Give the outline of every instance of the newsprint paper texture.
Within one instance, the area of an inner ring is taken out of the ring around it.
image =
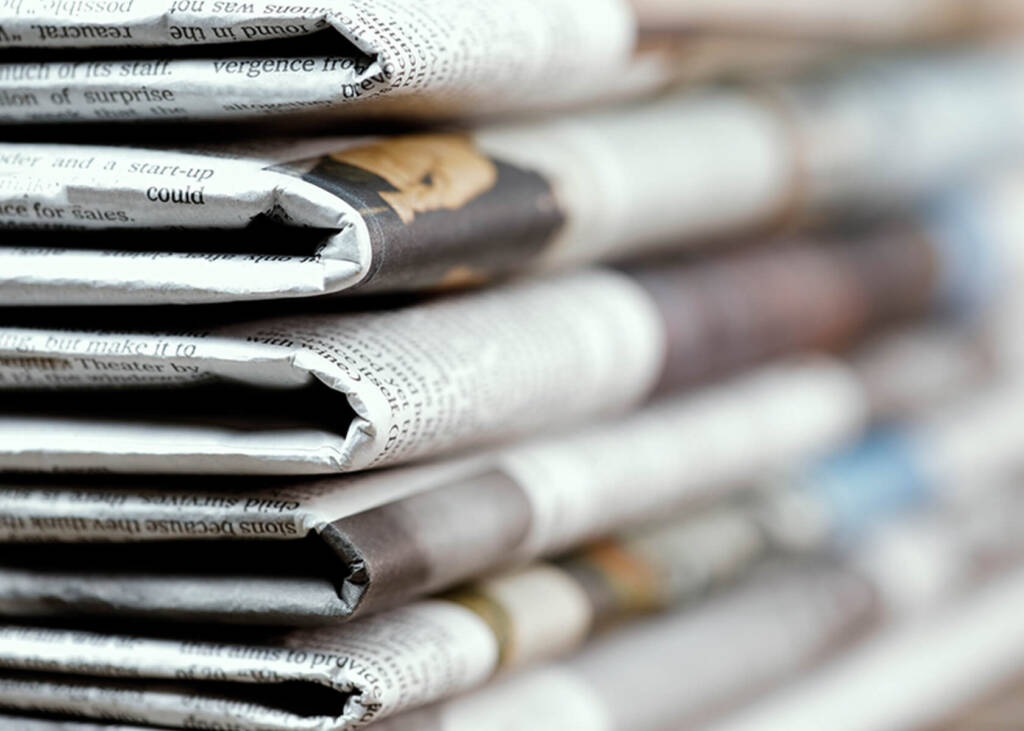
[[[175,400],[196,401],[185,409],[206,409],[231,383],[248,390],[235,396],[251,399],[246,428],[224,431],[199,424],[182,429],[169,422],[118,427],[116,422],[93,422],[101,433],[112,424],[140,456],[151,451],[144,445],[155,437],[170,451],[156,471],[171,468],[188,442],[196,445],[191,471],[253,472],[251,448],[261,442],[261,470],[273,473],[322,472],[376,467],[501,437],[523,435],[540,428],[564,426],[588,416],[623,412],[650,392],[662,365],[664,342],[659,313],[648,295],[630,278],[611,271],[592,271],[539,280],[387,311],[345,316],[314,314],[182,334],[69,332],[15,329],[3,331],[2,383],[16,389],[38,387],[114,389],[219,384],[225,388],[177,389],[170,400],[148,391],[173,411]],[[146,471],[144,461],[129,459],[132,471]],[[96,454],[95,467],[116,463]],[[307,421],[316,414],[325,429]],[[261,412],[274,421],[259,423]]]
[[[0,328],[0,387],[5,390],[0,462],[6,469],[305,474],[378,467],[570,425],[585,418],[618,414],[656,393],[687,386],[796,350],[840,348],[876,327],[943,308],[968,309],[1000,291],[999,276],[1013,277],[1015,249],[995,236],[987,249],[978,237],[895,229],[831,243],[792,242],[740,252],[696,266],[680,261],[622,271],[594,270],[518,283],[379,312],[352,315],[312,314],[194,329],[173,321],[166,330],[147,318],[145,330],[78,331],[19,327]],[[225,416],[228,399],[246,398],[249,405],[244,429]],[[105,419],[84,417],[91,411],[104,413]]]
[[[757,527],[748,517],[719,510],[697,519],[686,515],[583,550],[555,564],[537,564],[478,581],[440,599],[463,607],[485,619],[499,646],[494,669],[507,669],[546,660],[574,649],[591,633],[611,622],[619,622],[640,613],[660,609],[698,596],[713,584],[728,580],[743,571],[763,546]],[[705,566],[713,575],[689,582],[684,577]],[[663,576],[675,578],[665,583],[637,581],[638,577]],[[453,653],[465,652],[453,637],[445,640]],[[391,622],[402,613],[381,614],[384,622]],[[697,556],[677,549],[687,544]],[[726,540],[714,534],[725,528]]]
[[[523,719],[526,712],[540,728],[561,729],[562,713],[535,715],[553,703],[589,729],[659,727],[667,721],[695,720],[735,702],[765,684],[772,683],[845,641],[880,613],[924,609],[1014,565],[1023,550],[1019,521],[1006,521],[1007,512],[1017,515],[1024,492],[1013,483],[959,508],[931,509],[894,522],[883,519],[867,550],[853,553],[855,572],[800,562],[785,568],[769,563],[756,571],[754,583],[701,606],[612,635],[560,664],[532,668],[473,694],[400,717],[384,728],[459,731],[484,718]],[[440,599],[413,605],[451,603],[485,620],[499,648],[492,672],[532,664],[569,650],[602,625],[693,598],[745,572],[773,540],[752,512],[723,506],[701,514],[687,516],[584,549],[555,564],[540,564],[476,583]],[[78,669],[66,650],[52,649],[45,668],[63,674],[14,678],[14,706],[155,723],[154,716],[127,712],[129,691],[142,689],[116,685],[98,696],[92,709],[80,702],[94,691],[68,684],[67,673],[97,675],[95,661]],[[641,662],[637,654],[656,650],[667,683],[646,689],[646,703],[625,710],[607,701],[615,695],[603,690],[628,682],[617,671]],[[713,674],[705,673],[682,694],[669,667],[695,656],[716,658]],[[90,634],[14,628],[12,637],[99,646],[114,640]],[[213,658],[241,654],[239,649],[224,648],[226,637],[219,637],[216,650],[200,636],[182,646],[182,653]],[[718,652],[664,653],[669,638],[717,646]],[[44,692],[74,693],[79,702],[70,707],[32,697]],[[326,630],[289,632],[284,639],[268,639],[275,646],[326,634]],[[723,642],[739,633],[756,645],[757,671],[752,673],[747,643]],[[893,567],[911,560],[923,575],[908,583],[906,576]],[[779,617],[788,617],[787,642],[776,641]],[[265,658],[267,637],[243,636],[243,641],[259,643]],[[473,649],[451,641],[448,651],[456,655]],[[42,667],[37,660],[18,660],[18,667]],[[388,622],[402,613],[386,613],[377,619]],[[772,622],[777,631],[766,632],[761,622]],[[607,659],[587,671],[594,657]],[[264,706],[275,696],[263,694]],[[189,723],[205,725],[194,716]]]
[[[365,112],[375,107],[419,114],[481,113],[562,105],[611,96],[645,79],[632,72],[635,37],[633,14],[624,0],[514,0],[497,4],[473,0],[322,0],[320,4],[159,0],[114,0],[102,2],[34,2],[15,0],[0,5],[0,48],[6,47],[6,62],[0,64],[0,120],[7,122],[101,122],[263,117],[285,113],[329,115],[355,109]],[[18,49],[44,49],[28,54]]]
[[[81,2],[6,0],[0,8],[0,46],[6,57],[0,67],[0,119],[7,122],[104,122],[263,117],[283,114],[328,117],[347,113],[436,115],[475,114],[546,107],[629,96],[721,67],[760,71],[757,60],[807,55],[794,39],[804,30],[856,40],[891,40],[892,36],[927,35],[959,26],[1006,29],[1021,17],[1006,0],[901,5],[866,2],[833,17],[803,5],[766,8],[732,3],[687,3],[681,10],[650,0],[639,3],[641,23],[654,25],[666,46],[666,31],[677,31],[670,50],[637,46],[633,8],[623,0],[516,0],[499,4],[462,0],[322,0],[319,5],[213,0],[88,0]],[[793,49],[766,47],[765,40],[788,38]],[[750,38],[749,23],[763,38]]]
[[[785,465],[820,454],[860,433],[868,419],[868,398],[849,365],[821,356],[772,365],[701,392],[660,402],[625,419],[471,458],[282,485],[222,482],[205,488],[135,478],[91,480],[91,487],[51,479],[6,479],[0,490],[0,537],[12,551],[0,572],[0,606],[8,613],[48,613],[78,604],[64,588],[70,585],[92,609],[238,621],[304,623],[348,618],[455,584],[494,567],[568,549],[584,541],[729,490]],[[157,566],[165,567],[169,577],[156,577]],[[153,604],[158,592],[164,599],[162,609]]]
[[[0,226],[9,227],[0,250],[0,305],[193,303],[442,288],[478,284],[502,275],[561,267],[659,249],[690,248],[729,236],[779,228],[841,208],[893,208],[994,160],[1012,161],[1024,147],[1024,113],[1017,93],[1024,66],[1021,58],[996,54],[953,54],[918,62],[862,64],[844,73],[750,90],[722,90],[671,96],[625,108],[540,121],[387,137],[285,139],[180,150],[28,143],[0,144]]]
[[[505,451],[479,473],[469,463],[449,466],[447,482],[348,517],[337,515],[346,505],[367,504],[389,481],[382,473],[343,480],[315,482],[304,501],[301,484],[284,491],[200,493],[156,485],[143,492],[118,483],[92,488],[10,482],[0,493],[2,537],[11,542],[47,541],[0,561],[0,611],[14,615],[113,612],[171,619],[274,623],[313,623],[352,617],[441,589],[508,563],[555,552],[703,499],[718,497],[781,472],[780,485],[763,504],[773,543],[802,550],[825,542],[852,542],[881,517],[933,499],[960,501],[981,491],[971,485],[997,483],[1019,467],[1024,439],[1018,415],[1024,394],[1012,385],[994,387],[955,403],[909,429],[878,431],[859,445],[820,462],[812,458],[857,432],[866,419],[864,395],[848,370],[813,362],[746,376],[727,386],[659,407],[612,426]],[[646,529],[645,548],[607,546],[572,562],[574,575],[601,579],[605,566],[630,565],[634,574],[611,581],[583,580],[598,596],[615,597],[606,585],[632,586],[639,605],[663,604],[691,591],[666,578],[672,574],[708,575],[687,557],[711,536],[725,567],[739,563],[764,540],[747,519],[720,514],[704,520],[712,528]],[[407,469],[394,477],[430,477],[439,467]],[[302,539],[312,528],[321,540]]]
[[[27,711],[59,712],[124,721],[210,728],[229,720],[241,729],[346,729],[480,685],[499,667],[501,644],[485,606],[436,599],[419,602],[342,627],[292,630],[281,635],[238,641],[175,640],[13,625],[0,630],[0,667],[7,669],[0,681],[0,706]],[[581,657],[608,659],[589,668],[588,680],[628,682],[621,669],[643,667],[656,646],[673,637],[672,651],[659,654],[665,661],[707,652],[698,648],[739,646],[726,640],[738,633],[760,639],[758,650],[743,653],[745,663],[757,658],[756,673],[737,676],[733,653],[707,677],[706,693],[685,696],[690,701],[726,696],[754,680],[755,685],[797,668],[846,640],[872,617],[872,589],[858,577],[830,567],[782,568],[773,581],[761,581],[740,590],[695,613],[680,613],[609,639],[606,649],[595,649]],[[769,628],[782,617],[791,621],[785,644]],[[630,703],[629,714],[655,713],[657,708]],[[558,596],[558,611],[572,612],[572,598]],[[628,651],[628,662],[612,662],[611,652]],[[537,606],[516,606],[513,612],[538,614]]]
[[[790,204],[795,175],[785,124],[759,100],[725,93],[670,98],[626,109],[464,132],[432,132],[381,138],[318,138],[254,142],[204,150],[180,151],[123,147],[14,143],[0,145],[6,175],[0,175],[0,223],[10,227],[1,250],[0,301],[6,304],[107,304],[215,301],[310,296],[352,290],[364,292],[443,288],[480,283],[498,275],[575,264],[752,228],[780,218]],[[76,273],[85,269],[99,272],[88,280]]]

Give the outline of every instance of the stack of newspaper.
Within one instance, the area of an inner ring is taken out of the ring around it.
[[[1024,114],[1024,4],[1013,0],[874,0],[859,3],[740,0],[319,0],[319,4],[222,0],[0,0],[0,507],[0,727],[18,729],[392,730],[900,729],[1013,717],[1003,689],[1024,674],[1024,632],[1014,609],[1024,596]]]

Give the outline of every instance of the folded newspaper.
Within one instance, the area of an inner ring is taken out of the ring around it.
[[[390,137],[270,140],[182,150],[27,143],[0,144],[0,225],[9,227],[0,246],[0,305],[193,303],[438,288],[480,283],[494,277],[695,244],[841,210],[888,207],[944,185],[986,162],[1013,160],[1024,147],[1024,112],[1017,93],[1024,71],[1024,59],[997,53],[936,56],[926,62],[866,63],[842,74],[767,88],[677,95],[623,109],[462,132],[436,131]]]
[[[779,217],[790,202],[793,173],[783,124],[758,100],[723,94],[647,103],[632,109],[462,132],[430,132],[379,138],[321,138],[269,141],[189,151],[100,146],[13,143],[0,145],[7,174],[0,176],[0,224],[24,231],[7,230],[0,253],[0,302],[7,304],[109,304],[218,301],[312,296],[350,290],[365,292],[443,288],[478,283],[499,275],[590,261],[689,238],[749,228]],[[170,226],[170,231],[139,231]]]
[[[464,581],[485,570],[566,549],[581,542],[727,490],[791,461],[817,455],[859,433],[867,419],[867,398],[850,366],[823,357],[767,367],[701,393],[665,401],[624,419],[473,458],[275,486],[219,481],[206,487],[148,480],[96,478],[89,485],[9,476],[0,490],[0,539],[23,544],[0,561],[0,611],[10,614],[38,614],[80,609],[148,614],[164,617],[276,623],[317,623],[359,615]],[[110,546],[81,544],[90,541],[113,542]]]
[[[842,345],[879,325],[996,293],[985,269],[960,264],[990,256],[1012,277],[1015,250],[994,239],[988,252],[975,236],[922,236],[910,229],[878,231],[853,241],[797,243],[755,249],[695,266],[680,261],[622,271],[594,270],[518,283],[383,311],[353,315],[313,314],[184,330],[179,316],[162,328],[156,318],[143,317],[144,328],[116,332],[116,313],[109,315],[102,331],[0,327],[0,386],[5,392],[0,430],[0,468],[33,470],[94,469],[117,472],[319,473],[379,467],[621,412],[657,392],[695,383],[786,352]],[[247,402],[244,424],[233,416],[238,398]]]
[[[346,517],[337,516],[341,505],[366,504],[391,482],[409,483],[409,474],[429,477],[438,467],[405,469],[390,479],[382,475],[348,478],[330,492],[330,481],[317,481],[304,499],[301,484],[285,491],[200,492],[161,485],[142,491],[117,483],[92,488],[13,482],[0,491],[0,537],[9,542],[45,541],[0,560],[0,613],[21,616],[78,613],[120,613],[164,619],[272,623],[320,623],[364,614],[446,587],[502,565],[555,552],[696,501],[722,495],[785,469],[784,486],[760,501],[771,545],[805,549],[828,542],[849,541],[886,515],[1005,478],[1022,466],[1024,431],[1019,417],[1024,391],[1011,385],[989,388],[902,432],[882,432],[856,448],[799,470],[795,465],[852,436],[865,422],[867,398],[848,367],[820,362],[765,370],[703,394],[658,406],[630,419],[569,437],[506,450],[480,473],[461,463],[447,469],[460,478]],[[668,532],[686,539],[645,538],[661,565],[669,549],[689,544],[677,574],[706,574],[689,555],[705,534],[725,557],[712,563],[735,565],[763,540],[747,518],[718,513],[707,529],[688,524]],[[693,594],[674,580],[642,588],[647,596]],[[674,571],[623,559],[641,577],[665,578]],[[114,545],[80,545],[86,541],[111,541]],[[575,564],[600,565],[589,556]]]
[[[965,511],[929,511],[892,524],[864,562],[856,551],[851,557],[845,584],[835,575],[803,587],[802,602],[776,609],[777,617],[759,616],[750,586],[706,604],[599,639],[573,658],[523,671],[468,694],[389,719],[378,726],[382,731],[466,731],[493,726],[497,719],[508,728],[542,731],[642,731],[648,729],[819,729],[824,717],[845,728],[870,729],[917,728],[892,720],[905,697],[904,687],[918,695],[908,710],[922,712],[922,704],[936,705],[925,689],[942,686],[951,691],[980,682],[993,670],[973,659],[965,659],[973,674],[949,659],[954,650],[970,658],[982,651],[1001,665],[1019,661],[1021,643],[1014,612],[1023,588],[1020,562],[1024,545],[1020,523],[1022,490],[1007,486],[995,499]],[[832,663],[803,676],[795,692],[780,691],[780,702],[759,704],[720,725],[706,723],[748,701],[754,693],[808,668],[815,659]],[[964,633],[955,619],[951,624],[958,641],[950,642],[933,622],[936,613],[947,623],[963,609],[974,615],[977,592],[989,607],[980,614],[996,621],[992,631],[980,634],[976,616],[969,620],[975,629]],[[788,592],[787,579],[761,576],[760,592]],[[861,616],[860,629],[881,629],[850,648],[853,616]],[[881,645],[887,647],[894,636],[903,636],[896,656],[886,650],[870,665],[863,661]],[[923,634],[903,620],[924,618]],[[734,615],[736,596],[744,597],[744,611]],[[899,692],[893,692],[893,678],[900,678]]]
[[[7,122],[102,122],[263,117],[282,114],[337,115],[350,110],[453,115],[558,106],[623,94],[632,88],[649,89],[659,77],[654,66],[634,63],[636,36],[632,12],[625,0],[511,0],[497,4],[475,0],[325,0],[318,4],[173,0],[104,0],[100,2],[30,2],[15,0],[0,5],[0,46],[7,56],[0,66],[0,120]]]
[[[758,591],[784,597],[789,590],[763,578],[757,590],[743,589],[703,607],[603,638],[575,657],[513,674],[470,693],[378,722],[380,731],[468,731],[503,723],[505,728],[562,731],[640,731],[646,728],[688,728],[696,721],[741,707],[739,711],[708,727],[718,731],[743,731],[767,728],[818,729],[823,718],[841,720],[852,728],[881,731],[895,724],[912,728],[978,696],[1019,671],[1020,641],[1016,609],[1024,595],[1024,576],[1019,570],[1002,575],[947,609],[926,615],[923,623],[897,624],[849,648],[856,622],[846,632],[823,600],[811,611],[817,592],[835,591],[836,603],[845,600],[854,613],[863,612],[862,626],[871,621],[871,609],[865,613],[856,578],[848,578],[845,591],[842,582],[817,581],[792,587],[807,603],[786,635],[799,638],[796,650],[792,644],[761,645],[778,631],[779,624],[755,624]],[[76,721],[63,713],[96,717],[101,711],[80,712],[81,700],[70,708],[51,699],[48,714],[31,717],[0,715],[0,723],[28,731],[144,731],[152,719],[126,712],[119,723]],[[828,661],[817,673],[743,707],[754,691],[777,683],[818,657]],[[976,712],[955,728],[975,728],[979,720],[1016,718],[1003,703],[998,711]],[[746,672],[750,661],[734,638],[745,629],[750,629],[751,657],[761,658],[755,673]],[[798,602],[776,607],[770,601],[761,611],[775,611],[783,622],[802,605]],[[668,640],[683,633],[687,653],[666,653]],[[694,679],[707,677],[710,658],[716,658],[714,678],[698,683]],[[699,631],[712,634],[707,644],[696,644]],[[892,677],[900,678],[900,693],[891,693]],[[623,673],[622,668],[646,668],[651,671]],[[724,612],[729,617],[720,624],[711,620]],[[689,681],[681,686],[677,679],[684,670]],[[29,714],[30,702],[22,701],[21,711]],[[683,664],[699,658],[700,668]],[[80,690],[66,683],[64,693]],[[748,605],[744,613],[737,609],[738,602]]]
[[[514,641],[516,634],[508,622],[527,622],[550,611],[571,617],[580,609],[581,597],[554,591],[550,603],[506,604],[502,613],[487,601],[425,600],[342,627],[292,630],[275,637],[260,636],[234,639],[224,630],[211,640],[197,633],[177,640],[67,629],[8,625],[0,630],[0,707],[25,712],[50,712],[139,723],[214,729],[228,723],[238,729],[348,729],[482,684],[502,662],[502,639]],[[615,637],[580,658],[606,658],[601,665],[609,696],[623,699],[621,711],[639,720],[656,708],[638,700],[652,695],[622,691],[624,687],[643,688],[653,680],[639,668],[671,668],[682,658],[700,657],[705,671],[686,698],[706,702],[713,696],[793,670],[833,648],[860,629],[873,616],[874,600],[870,585],[854,574],[836,568],[811,566],[800,569],[781,569],[772,581],[762,580],[693,613],[681,613]],[[546,638],[551,650],[572,638],[567,633]],[[658,671],[659,676],[678,691],[678,673]],[[734,666],[741,656],[748,674],[737,680]],[[552,577],[535,591],[555,590]],[[735,643],[737,632],[751,643]],[[710,667],[706,663],[717,656],[722,662]],[[569,660],[572,668],[586,659]]]
[[[1024,548],[1019,521],[1010,521],[1024,494],[1011,485],[956,510],[935,508],[892,524],[874,540],[866,558],[853,554],[854,571],[810,564],[798,568],[767,565],[755,573],[755,582],[702,606],[611,635],[569,660],[524,671],[472,694],[400,716],[380,728],[457,731],[499,718],[526,727],[561,729],[567,717],[584,729],[647,728],[703,718],[831,651],[886,612],[905,610],[908,594],[916,595],[916,610],[924,609],[1014,565]],[[351,632],[328,636],[326,629],[291,631],[280,637],[223,633],[213,642],[201,633],[187,640],[162,640],[35,627],[8,627],[0,664],[32,672],[5,675],[0,683],[0,702],[6,708],[214,729],[230,714],[239,728],[350,728],[351,715],[298,720],[299,712],[283,698],[299,699],[308,713],[328,714],[329,701],[293,688],[287,697],[272,686],[292,679],[319,682],[349,692],[374,684],[367,671],[388,648],[350,643]],[[469,663],[487,653],[489,673],[528,664],[570,649],[596,626],[693,597],[736,573],[764,550],[765,536],[755,522],[732,511],[716,510],[704,516],[670,523],[577,553],[555,565],[540,565],[479,582],[452,594],[352,625],[391,624],[390,643],[423,629],[431,606],[435,622],[445,605],[452,616],[483,618],[499,650],[481,654],[477,633],[434,638],[431,650]],[[368,700],[395,699],[372,713],[380,719],[401,705],[418,706],[430,694],[388,694],[388,682],[404,669],[405,652],[393,652],[388,670],[377,677],[373,696],[350,696],[345,710],[365,711]],[[609,701],[615,693],[596,691],[630,687],[620,668],[650,667],[655,658],[665,683],[651,686],[653,675],[643,679],[645,694],[628,694],[638,705],[626,710]],[[682,694],[671,668],[691,657],[715,658],[711,674],[706,664]],[[332,679],[280,661],[306,653],[312,668],[332,668]],[[436,679],[429,668],[421,666],[421,688]],[[602,672],[580,671],[604,656]],[[913,582],[906,579],[907,559],[918,569]],[[210,676],[232,681],[231,685],[202,683]],[[444,695],[457,688],[434,685],[432,690]],[[251,682],[272,684],[255,691],[246,687]],[[358,663],[338,654],[358,651]],[[377,632],[363,632],[358,637],[372,642]],[[698,641],[715,652],[695,651]],[[139,650],[154,660],[135,660]],[[744,636],[743,644],[724,640]]]
[[[678,76],[693,77],[692,67],[714,73],[723,54],[707,53],[703,41],[726,42],[739,38],[754,49],[746,69],[756,69],[763,40],[749,38],[751,26],[770,39],[796,38],[804,28],[831,28],[831,35],[858,40],[933,34],[953,26],[1005,27],[1021,19],[1009,0],[971,3],[969,15],[961,2],[895,4],[863,3],[837,11],[831,2],[823,12],[806,4],[768,7],[706,2],[674,4],[648,0],[639,3],[640,22],[660,33],[675,29],[681,52],[637,42],[633,8],[624,0],[511,0],[500,3],[459,0],[324,0],[319,5],[215,0],[106,0],[91,2],[7,0],[0,8],[0,48],[7,55],[0,67],[0,121],[22,123],[251,118],[285,115],[323,118],[354,113],[452,116],[549,107],[639,94]],[[724,58],[743,57],[744,50],[736,43]]]

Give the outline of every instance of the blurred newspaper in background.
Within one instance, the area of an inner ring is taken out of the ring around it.
[[[874,730],[1024,725],[1012,697],[1024,669],[1019,605],[1024,599],[1024,296],[1024,1],[829,2],[710,0],[322,0],[317,4],[205,0],[0,0],[0,398],[0,715],[2,727],[88,731],[154,728],[419,731]]]
[[[868,0],[855,3],[825,2],[805,2],[801,0],[653,0],[632,0],[639,16],[639,25],[642,30],[684,30],[752,37],[773,36],[788,38],[807,37],[834,41],[849,40],[860,42],[904,42],[915,40],[956,38],[964,35],[1014,33],[1024,19],[1024,8],[1015,0]]]

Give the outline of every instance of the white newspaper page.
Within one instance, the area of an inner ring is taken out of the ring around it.
[[[709,486],[759,468],[758,456],[779,445],[817,444],[829,435],[855,434],[867,417],[892,418],[1013,371],[1020,362],[1018,319],[1009,312],[982,321],[976,329],[937,325],[891,333],[854,354],[849,364],[820,357],[784,363],[670,403],[656,404],[632,417],[592,430],[590,434],[543,439],[518,456],[508,453],[507,468],[519,481],[539,484],[530,502],[552,503],[539,514],[557,514],[564,499],[588,512],[599,485],[610,485],[609,495],[633,499],[616,486],[644,471],[643,481],[677,494],[684,485]],[[171,422],[176,411],[167,411],[162,424],[143,414],[112,412],[118,394],[9,393],[6,416],[0,418],[0,465],[9,470],[171,473],[179,472],[308,474],[338,470],[331,456],[342,448],[345,418],[309,422],[335,394],[313,391],[309,402],[302,387],[309,381],[301,373],[290,377],[298,388],[245,392],[284,414],[295,412],[292,401],[308,407],[292,424],[269,423],[239,428],[214,410],[204,422]],[[62,385],[74,363],[33,354],[27,332],[19,331],[4,355],[9,385],[16,389],[19,379],[43,385]],[[94,383],[104,386],[131,385],[142,367],[130,365],[136,359],[115,360],[115,341],[85,338],[79,332],[68,338],[91,355],[82,359]],[[143,383],[156,383],[162,368],[178,379],[197,366],[187,356],[151,364]],[[255,378],[274,361],[264,356],[258,368],[234,376]],[[196,400],[184,392],[159,403],[191,405]],[[664,450],[661,445],[680,430],[693,435]],[[703,356],[700,348],[679,361],[688,368]],[[556,519],[552,524],[569,533],[570,520]],[[106,420],[84,415],[99,408],[107,412]],[[116,348],[123,351],[132,338],[116,339]],[[281,376],[267,384],[287,385],[290,381]],[[562,489],[551,491],[544,485],[556,481]],[[632,460],[633,453],[647,455],[644,460]],[[218,373],[230,374],[223,363]],[[252,345],[234,342],[232,348]]]
[[[497,568],[556,553],[682,507],[730,493],[772,470],[820,455],[855,436],[866,425],[865,398],[847,368],[824,358],[773,367],[716,387],[700,398],[678,398],[597,427],[516,446],[476,458],[267,487],[219,478],[204,488],[194,482],[153,481],[143,490],[139,480],[94,476],[89,487],[54,478],[41,482],[10,477],[0,489],[0,540],[23,545],[0,562],[0,612],[22,616],[58,614],[73,610],[188,620],[305,624],[344,620],[450,587]]]
[[[876,608],[871,589],[861,578],[846,571],[817,566],[799,568],[774,566],[742,585],[699,606],[663,614],[599,638],[568,659],[514,675],[475,692],[385,721],[380,727],[383,731],[468,731],[486,727],[499,718],[511,727],[555,731],[571,728],[583,731],[652,731],[665,728],[700,728],[700,722],[723,707],[791,676],[841,648],[874,620]],[[569,711],[573,713],[571,726],[565,723]]]
[[[349,470],[379,466],[570,424],[583,418],[621,413],[647,396],[661,373],[665,337],[660,315],[649,297],[631,278],[612,271],[595,270],[515,284],[396,310],[346,316],[312,315],[233,325],[205,333],[175,335],[122,334],[6,329],[0,335],[0,387],[19,389],[124,389],[208,385],[179,391],[177,396],[147,391],[171,409],[179,399],[204,409],[220,387],[245,387],[255,417],[263,398],[279,419],[291,409],[298,419],[320,416],[335,427],[330,431],[271,433],[183,425],[182,430],[155,424],[156,436],[173,432],[169,451],[180,457],[186,443],[193,442],[192,471],[248,472],[246,453],[262,442],[266,471],[282,473]],[[4,419],[12,437],[21,429],[22,438],[11,444],[11,453],[31,457],[33,432],[50,428],[36,417]],[[36,469],[48,469],[46,450],[34,453]],[[146,441],[154,431],[136,430],[133,441]],[[95,466],[103,467],[105,455],[95,452]],[[93,426],[102,438],[103,425]]]
[[[1024,110],[1018,92],[1024,74],[1024,59],[1019,54],[977,51],[861,64],[836,74],[752,90],[734,89],[677,94],[627,107],[543,120],[386,137],[310,138],[242,143],[182,150],[0,142],[0,225],[6,229],[0,248],[0,305],[40,305],[192,303],[315,296],[334,293],[427,290],[473,285],[511,274],[712,243],[722,238],[773,230],[841,210],[892,211],[995,161],[1014,161],[1024,149]],[[1003,219],[1018,217],[1019,203],[993,212]]]
[[[207,728],[230,721],[236,729],[344,730],[360,727],[378,718],[478,685],[495,670],[498,647],[491,629],[476,613],[449,601],[424,601],[341,628],[298,630],[247,644],[198,640],[167,640],[10,626],[0,630],[3,639],[0,666],[60,674],[0,679],[0,705],[25,711],[46,711],[98,718],[133,719],[147,724]]]
[[[721,234],[749,230],[780,217],[789,205],[798,174],[785,124],[757,99],[731,93],[702,93],[538,122],[485,126],[471,132],[434,132],[390,137],[293,139],[182,151],[120,147],[22,143],[0,144],[0,225],[10,228],[0,249],[0,304],[132,304],[187,303],[311,296],[347,291],[368,292],[445,288],[475,284],[512,273],[572,265],[667,247],[692,245]]]
[[[632,14],[624,0],[515,0],[499,3],[469,0],[324,0],[319,4],[154,0],[126,0],[122,2],[5,2],[0,8],[0,45],[44,50],[0,64],[0,121],[18,123],[251,118],[285,113],[326,114],[373,108],[372,101],[386,101],[383,110],[445,115],[561,105],[606,95],[617,79],[628,79],[635,39]]]

